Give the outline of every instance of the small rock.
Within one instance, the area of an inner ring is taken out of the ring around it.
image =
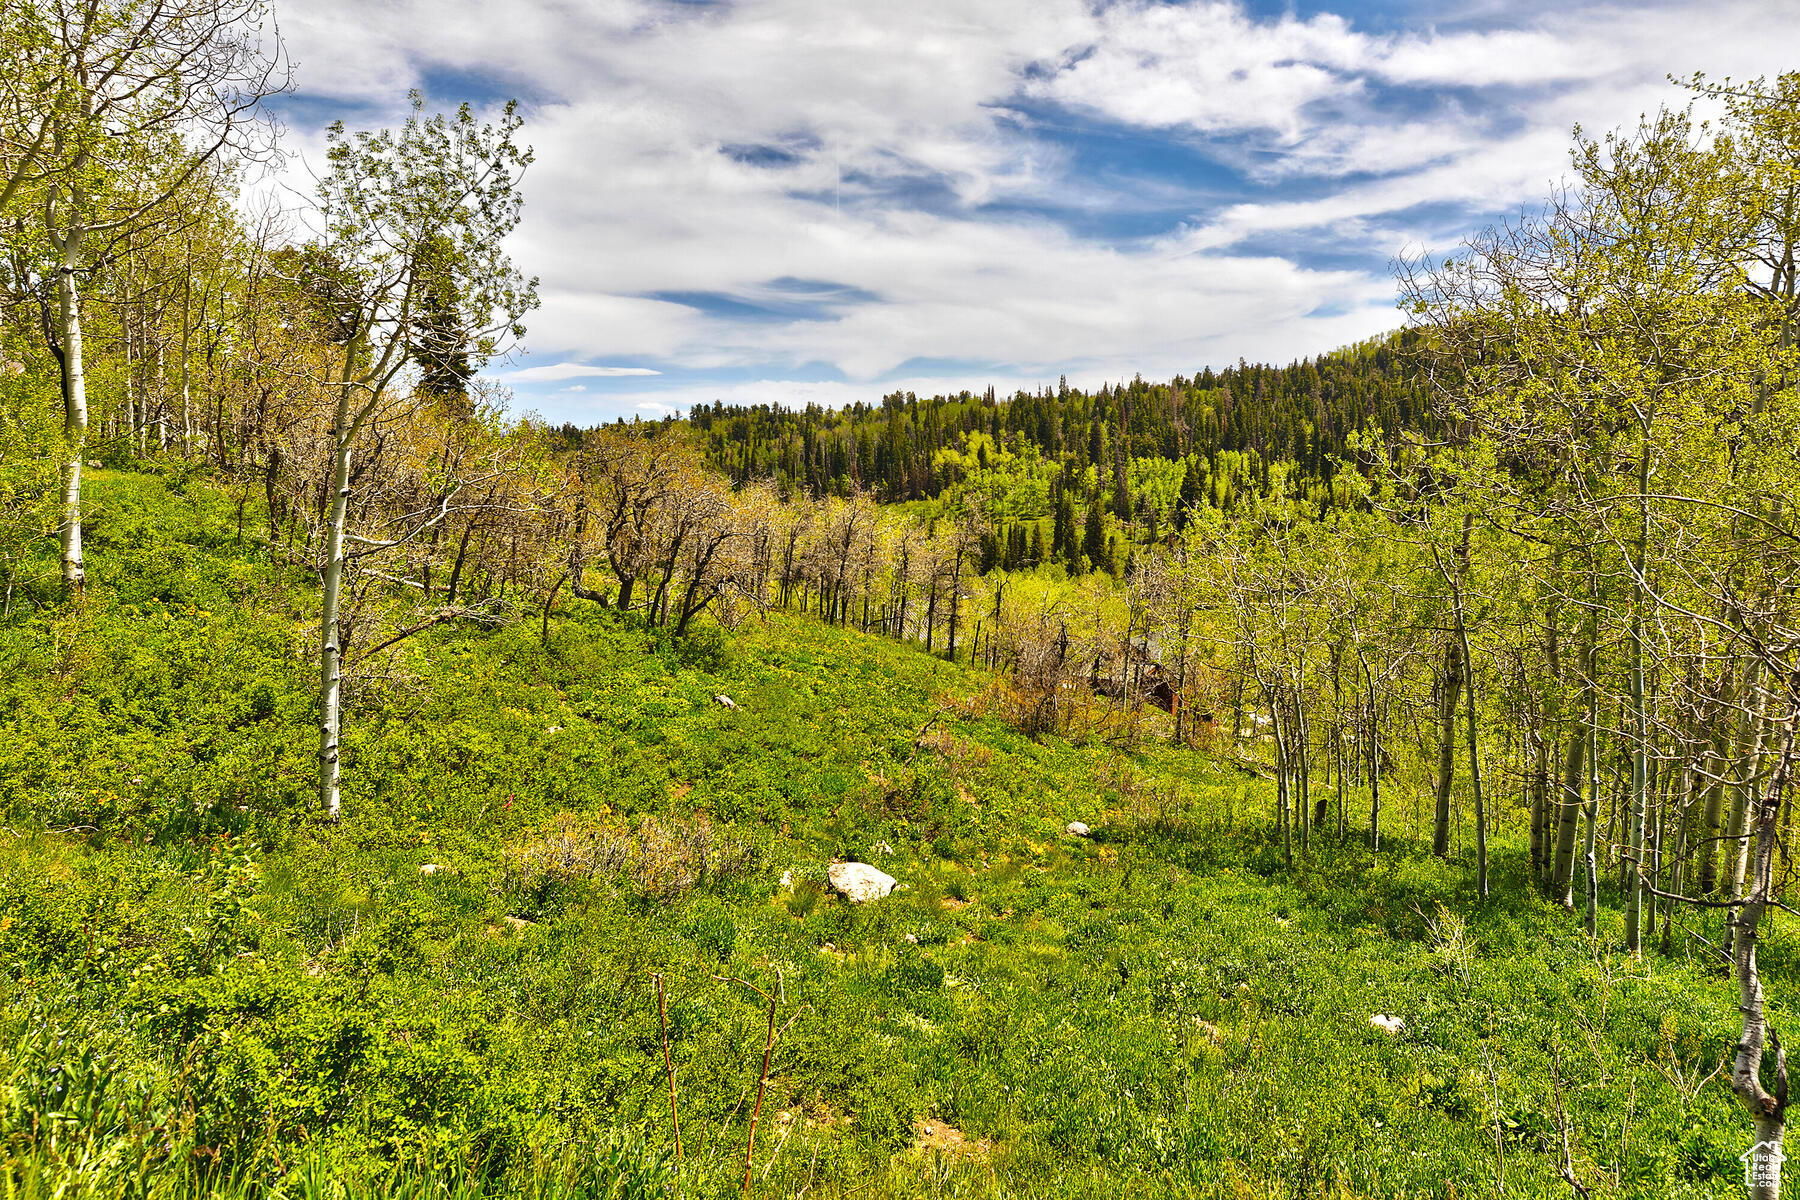
[[[1066,828],[1066,832],[1072,836],[1081,837],[1089,837],[1091,832],[1088,825],[1080,821],[1071,821]]]
[[[793,876],[791,870],[785,870],[780,880],[780,887],[785,890],[791,890],[793,887]]]
[[[427,876],[434,875],[442,869],[438,864],[432,863],[421,864],[419,869],[420,873]]]
[[[971,1144],[960,1130],[941,1121],[922,1118],[915,1121],[915,1150],[957,1156],[984,1152],[988,1149],[986,1143]]]
[[[563,728],[562,726],[551,726],[547,728],[546,732],[550,734],[555,734],[561,732]]]
[[[872,850],[872,854],[877,854],[891,856],[894,854],[894,849],[890,843],[883,841],[875,845]]]
[[[832,889],[854,904],[887,897],[899,883],[895,878],[866,863],[845,862],[831,864],[828,870],[828,879]]]
[[[904,939],[908,944],[919,945],[919,939],[916,934],[909,932],[904,935]]]
[[[1396,1035],[1404,1030],[1405,1022],[1399,1017],[1386,1014],[1376,1014],[1370,1018],[1370,1025],[1392,1035]]]
[[[728,709],[735,709],[739,706],[729,697],[722,694],[718,694],[714,696],[715,702]]]

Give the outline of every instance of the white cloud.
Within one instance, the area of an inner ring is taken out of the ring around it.
[[[657,376],[662,372],[650,368],[591,365],[569,362],[561,362],[530,367],[509,372],[502,377],[508,382],[527,383],[558,382],[574,378],[597,377]]]
[[[1269,23],[1252,19],[1238,3],[1210,2],[1181,6],[1135,0],[1103,10],[1089,53],[1030,88],[1031,94],[1135,124],[1156,127],[1182,126],[1201,131],[1271,130],[1289,137],[1298,136],[1306,106],[1359,85],[1341,73],[1364,54],[1364,42],[1342,18],[1328,13],[1303,21],[1290,15]]]
[[[1758,0],[1681,0],[1646,6],[1587,5],[1512,18],[1508,26],[1372,34],[1337,16],[1254,18],[1236,1],[1088,3],[1084,0],[924,0],[884,6],[774,0],[691,6],[643,0],[518,0],[498,20],[486,0],[289,0],[282,11],[305,93],[393,111],[407,87],[459,74],[530,95],[526,222],[512,244],[522,269],[542,277],[542,308],[529,318],[528,348],[548,361],[506,376],[525,385],[648,370],[582,366],[611,358],[667,360],[693,371],[762,371],[769,382],[568,396],[560,403],[650,412],[720,396],[868,397],[923,359],[1004,363],[1012,381],[1154,375],[1252,356],[1288,360],[1393,326],[1392,283],[1380,270],[1308,269],[1317,250],[1384,259],[1413,239],[1454,240],[1467,225],[1539,200],[1564,168],[1571,124],[1607,129],[1678,96],[1663,72],[1750,75],[1780,70],[1800,31],[1800,8]],[[1067,145],[1044,134],[1044,106],[1145,132],[1230,165],[1257,185],[1305,186],[1301,195],[1222,202],[1195,186],[1187,224],[1164,236],[1108,239],[993,204],[1050,200],[1089,212],[1182,204],[1185,192],[1161,179],[1129,184],[1084,172]],[[853,383],[794,384],[825,366]],[[944,377],[929,387],[981,386],[985,381]]]

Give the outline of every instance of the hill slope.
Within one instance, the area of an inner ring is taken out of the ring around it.
[[[94,535],[107,567],[84,608],[0,627],[7,855],[0,862],[0,1023],[6,1168],[21,1195],[196,1194],[202,1177],[244,1194],[431,1194],[729,1195],[737,1190],[765,1041],[765,1011],[732,976],[775,992],[784,1022],[757,1125],[752,1190],[766,1196],[1495,1196],[1567,1195],[1566,1171],[1599,1197],[1735,1195],[1741,1118],[1717,1083],[1697,1088],[1735,1027],[1728,990],[1690,963],[1628,964],[1519,887],[1478,909],[1462,872],[1398,845],[1375,863],[1358,846],[1322,846],[1291,875],[1265,840],[1266,783],[1189,751],[1027,741],[987,711],[996,680],[894,643],[785,616],[678,645],[595,608],[418,636],[363,672],[351,698],[345,823],[310,822],[309,585],[237,535],[230,504],[207,488],[118,473],[96,479]],[[909,886],[876,904],[849,906],[820,886],[832,857],[868,859]],[[675,1165],[654,976],[663,978],[686,1161]],[[1771,974],[1790,973],[1794,943],[1784,926],[1765,947]],[[1092,840],[1063,833],[1072,818],[1095,826]]]

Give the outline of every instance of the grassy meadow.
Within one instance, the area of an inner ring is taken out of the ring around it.
[[[1468,863],[1433,860],[1404,825],[1424,782],[1398,780],[1389,807],[1399,827],[1380,855],[1324,832],[1290,870],[1269,835],[1272,784],[1245,765],[1157,743],[1032,741],[1007,726],[995,678],[890,641],[778,615],[676,641],[580,601],[496,627],[448,626],[415,636],[355,675],[346,722],[345,821],[314,820],[311,578],[281,563],[231,497],[200,479],[103,472],[92,481],[91,592],[79,608],[16,606],[0,632],[0,1189],[10,1197],[725,1197],[741,1191],[770,1013],[744,982],[771,993],[778,1027],[749,1166],[748,1193],[765,1197],[1717,1197],[1738,1195],[1748,1122],[1716,1071],[1736,1032],[1731,984],[1704,958],[1717,922],[1690,913],[1673,957],[1625,958],[1611,909],[1597,940],[1522,883],[1478,904]],[[832,858],[869,861],[907,885],[883,901],[852,907],[823,887]],[[1778,1025],[1797,977],[1795,925],[1780,921],[1762,948]],[[656,983],[661,978],[681,1144],[677,1154]],[[1495,872],[1523,877],[1522,846],[1501,840]]]

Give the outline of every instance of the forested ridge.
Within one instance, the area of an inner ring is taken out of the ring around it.
[[[429,111],[367,133],[333,126],[304,204],[284,213],[252,201],[249,181],[280,145],[265,109],[288,75],[268,12],[251,0],[45,2],[0,7],[0,728],[0,1155],[7,1195],[859,1195],[1739,1195],[1742,1150],[1783,1139],[1796,930],[1790,905],[1800,646],[1793,484],[1800,466],[1800,76],[1721,87],[1700,78],[1633,129],[1573,139],[1570,185],[1540,212],[1400,269],[1400,333],[1311,359],[1080,391],[885,398],[845,409],[705,406],[679,421],[556,427],[526,416],[482,371],[526,335],[537,287],[509,257],[530,133],[519,109]],[[867,862],[908,887],[853,903],[828,868]]]
[[[975,433],[1007,449],[1026,446],[1073,477],[1092,469],[1109,494],[1120,490],[1130,504],[1129,462],[1154,457],[1186,463],[1193,474],[1182,500],[1228,507],[1239,490],[1267,488],[1270,463],[1293,463],[1293,484],[1324,507],[1336,498],[1330,485],[1342,461],[1356,458],[1357,437],[1383,446],[1390,432],[1432,430],[1431,405],[1406,355],[1417,337],[1402,334],[1282,367],[1245,364],[1152,384],[1140,378],[1087,393],[1066,384],[1000,399],[992,392],[920,398],[910,393],[890,393],[877,404],[806,408],[698,406],[685,418],[701,435],[709,460],[737,483],[762,478],[818,496],[865,489],[884,502],[926,499],[940,494],[954,471],[942,452],[964,450]]]

